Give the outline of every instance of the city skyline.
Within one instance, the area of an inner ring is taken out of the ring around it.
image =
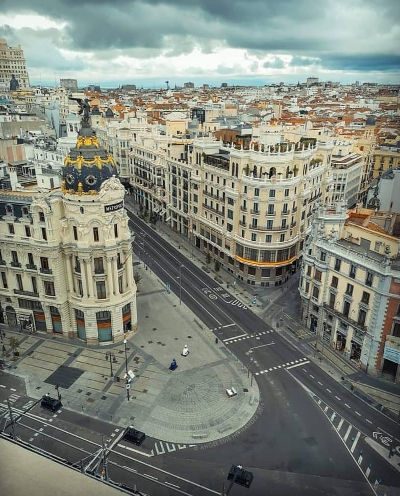
[[[77,77],[80,84],[97,83],[110,87],[129,82],[148,87],[163,87],[165,78],[173,85],[192,79],[196,84],[207,83],[218,85],[223,81],[231,84],[258,85],[280,82],[294,83],[305,80],[309,76],[347,83],[357,80],[382,83],[394,83],[400,78],[400,58],[396,50],[396,41],[399,30],[399,7],[397,2],[386,1],[380,4],[369,1],[354,0],[350,9],[345,2],[328,2],[320,6],[308,1],[278,3],[253,1],[245,6],[238,2],[218,2],[214,4],[206,1],[168,2],[147,0],[120,2],[117,6],[104,2],[96,6],[89,0],[77,4],[60,0],[33,6],[28,2],[13,2],[5,0],[0,18],[0,36],[5,37],[11,46],[19,44],[24,47],[28,69],[33,84],[47,84],[65,77]]]

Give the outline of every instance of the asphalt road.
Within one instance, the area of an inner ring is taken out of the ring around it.
[[[302,495],[366,495],[375,494],[391,496],[400,494],[399,468],[388,457],[388,446],[400,447],[399,425],[359,399],[329,376],[310,360],[305,348],[289,342],[230,293],[193,264],[142,221],[131,214],[131,224],[136,234],[134,249],[140,257],[196,315],[205,332],[213,332],[219,339],[217,346],[226,346],[248,369],[248,373],[259,385],[261,401],[257,414],[246,427],[228,438],[189,449],[173,451],[151,457],[146,446],[139,448],[121,439],[123,431],[117,426],[62,409],[54,414],[43,409],[26,395],[23,381],[17,377],[0,372],[0,428],[7,424],[6,434],[12,433],[6,399],[10,401],[14,414],[30,409],[18,422],[15,431],[17,437],[25,442],[88,470],[102,472],[101,450],[103,443],[108,454],[108,474],[113,481],[153,496],[186,495],[198,496],[218,494],[228,487],[226,476],[231,464],[240,464],[254,473],[254,480],[250,490],[234,485],[230,495],[273,496]]]
[[[166,241],[150,226],[131,213],[131,225],[136,235],[134,248],[137,254],[176,295],[181,295],[182,300],[229,348],[249,369],[258,383],[261,391],[262,411],[257,421],[235,440],[238,450],[236,455],[231,444],[218,447],[215,458],[233,463],[239,463],[253,470],[257,468],[270,474],[256,478],[269,486],[272,471],[279,471],[279,487],[294,484],[294,495],[296,491],[296,477],[313,481],[310,485],[315,494],[342,494],[371,494],[372,490],[365,475],[369,466],[368,477],[370,482],[380,481],[380,486],[400,488],[400,473],[380,454],[365,445],[364,440],[367,436],[379,440],[382,434],[389,438],[393,447],[400,445],[399,425],[358,398],[324,372],[265,322],[238,301],[232,293],[221,286]],[[330,423],[319,407],[318,400],[323,401],[337,420],[344,418],[341,429],[346,428],[346,432],[337,431],[337,426]],[[208,449],[204,454],[205,464],[209,464],[212,450]],[[347,438],[348,447],[344,439],[349,425],[353,426]],[[276,494],[285,494],[285,490],[277,488]],[[364,461],[357,464],[361,452]],[[180,457],[188,457],[187,452]]]

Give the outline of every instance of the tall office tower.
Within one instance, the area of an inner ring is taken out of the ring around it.
[[[26,67],[24,52],[20,46],[14,47],[8,46],[6,40],[0,37],[0,88],[14,90],[20,88],[25,88],[30,86],[28,73]]]

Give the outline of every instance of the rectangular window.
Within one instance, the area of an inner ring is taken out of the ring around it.
[[[255,188],[254,191],[254,196],[258,197],[259,195],[259,188]]]
[[[348,283],[346,289],[346,293],[347,295],[352,296],[353,294],[354,287],[353,285]]]
[[[321,261],[326,261],[326,252],[321,251],[320,258]]]
[[[369,304],[370,297],[370,293],[364,291],[362,295],[361,302],[367,305]]]
[[[332,308],[336,307],[335,306],[335,301],[336,297],[335,293],[329,293],[329,306]]]
[[[338,287],[338,278],[336,276],[332,276],[331,287],[336,288]]]
[[[272,235],[266,235],[265,238],[265,242],[270,243],[272,240]]]
[[[372,287],[373,279],[373,274],[369,272],[367,272],[366,277],[366,285],[370,287]]]
[[[21,291],[23,291],[23,287],[22,276],[19,274],[16,275],[18,289]]]
[[[320,282],[322,277],[322,272],[316,269],[315,270],[314,278],[315,280]]]
[[[267,220],[266,227],[268,230],[272,230],[273,226],[273,220]]]
[[[26,237],[31,237],[31,231],[30,226],[25,225],[25,233]]]
[[[280,242],[284,242],[285,240],[285,235],[283,232],[280,236]]]
[[[49,270],[48,258],[46,257],[40,257],[41,264],[41,268],[45,270]]]
[[[47,235],[46,228],[41,228],[42,235],[42,239],[45,240],[47,240]]]
[[[81,271],[80,261],[78,257],[76,255],[75,258],[75,269],[74,267],[75,272],[80,273]]]
[[[45,294],[49,296],[55,296],[55,292],[54,283],[51,281],[43,281],[44,283]]]
[[[261,277],[270,277],[270,271],[272,271],[268,268],[263,268],[261,271]]]
[[[350,306],[351,306],[349,302],[345,301],[344,300],[343,307],[343,315],[346,317],[350,316],[349,315],[350,310]]]
[[[396,337],[400,337],[400,323],[396,322],[397,323],[394,323],[392,332],[392,336]]]
[[[34,293],[38,293],[37,285],[37,281],[35,277],[31,277],[32,285],[32,290]]]
[[[103,281],[97,281],[96,284],[97,294],[97,298],[100,299],[106,299],[106,289],[105,282]]]
[[[12,224],[8,224],[8,228],[9,234],[15,234],[14,225]]]
[[[229,209],[227,211],[227,216],[229,219],[233,219],[233,211]]]
[[[6,274],[5,272],[1,272],[1,276],[3,288],[7,289],[8,287],[7,279]]]
[[[281,228],[283,229],[287,227],[287,220],[285,217],[283,220],[282,218],[281,224]]]
[[[32,253],[28,253],[28,264],[31,266],[35,265],[34,264],[34,260],[33,255]]]
[[[355,265],[351,264],[350,267],[349,276],[354,279],[356,276],[356,271],[357,269]]]
[[[114,234],[115,238],[118,238],[118,224],[114,224]]]
[[[99,232],[97,227],[94,227],[93,230],[93,238],[95,242],[98,242],[99,240]]]
[[[17,252],[15,251],[11,251],[12,259],[12,261],[14,264],[18,264],[19,263],[18,256]]]
[[[319,295],[319,288],[316,286],[314,286],[313,289],[313,298],[318,299]]]
[[[270,190],[269,193],[269,197],[271,198],[275,198],[275,190]]]
[[[366,317],[367,314],[365,310],[361,309],[359,310],[358,319],[358,324],[362,325],[363,326],[365,325]]]
[[[268,215],[273,215],[274,213],[274,204],[269,204],[268,207]]]
[[[287,213],[288,211],[288,205],[286,202],[283,206],[282,213]]]
[[[311,276],[312,267],[309,265],[307,267],[307,276]]]
[[[341,265],[341,260],[336,258],[335,261],[335,269],[336,271],[340,271]]]
[[[252,241],[256,241],[257,240],[257,236],[256,233],[252,233],[251,235],[251,239]]]
[[[306,282],[305,289],[306,294],[307,294],[309,293],[310,283],[308,282]]]
[[[103,258],[101,257],[97,258],[94,258],[94,268],[95,274],[102,274],[104,273],[104,269]]]
[[[118,279],[119,293],[122,294],[123,292],[123,277],[121,276],[119,276]]]
[[[77,280],[78,284],[78,292],[79,296],[83,297],[83,289],[82,280],[78,278]]]
[[[289,195],[289,189],[285,189],[284,194],[285,197],[288,197]]]
[[[39,214],[39,221],[41,222],[45,222],[45,219],[44,212],[40,211]]]
[[[75,242],[77,239],[78,241],[78,236],[77,227],[75,226],[73,226],[73,234]]]

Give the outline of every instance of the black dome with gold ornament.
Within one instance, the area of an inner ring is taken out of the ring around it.
[[[64,193],[79,194],[98,194],[102,183],[113,176],[117,176],[117,170],[113,158],[105,149],[101,147],[98,139],[93,129],[83,119],[82,126],[78,134],[76,147],[72,148],[64,161],[64,166],[62,172],[62,189]]]

